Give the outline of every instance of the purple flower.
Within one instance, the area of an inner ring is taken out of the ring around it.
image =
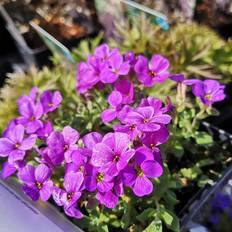
[[[112,181],[113,177],[108,175],[102,171],[99,170],[101,169],[89,165],[88,169],[87,170],[87,174],[85,178],[85,186],[88,191],[92,192],[96,190],[96,189],[101,192],[106,192],[110,191],[113,187],[114,186],[114,182]]]
[[[18,174],[20,180],[24,182],[24,184],[22,188],[23,190],[32,200],[37,201],[40,197],[42,201],[46,201],[50,198],[52,191],[53,186],[53,182],[50,179],[52,173],[50,169],[46,165],[42,164],[36,167],[36,168],[30,165],[28,165],[21,169]]]
[[[141,130],[143,132],[152,132],[160,129],[160,124],[166,124],[170,123],[171,119],[171,118],[169,115],[161,113],[163,112],[158,110],[151,106],[146,106],[144,107],[139,107],[135,109],[135,110],[128,113],[124,121],[129,124],[136,125],[140,131]]]
[[[64,152],[56,149],[51,149],[48,147],[44,148],[42,148],[38,150],[38,152],[41,156],[41,158],[40,162],[45,164],[49,166],[51,168],[55,168],[57,166],[61,165],[61,164],[64,160]]]
[[[165,81],[169,76],[170,75],[168,71],[169,66],[169,62],[167,59],[160,55],[153,55],[150,64],[147,58],[141,55],[138,56],[138,60],[136,63],[134,67],[135,71],[138,75],[138,80],[145,86],[150,87],[154,85],[156,83],[161,83]]]
[[[165,126],[161,126],[160,129],[151,133],[145,133],[144,137],[141,140],[141,142],[149,148],[153,150],[155,150],[156,149],[158,145],[165,143],[166,143],[169,137],[169,133],[167,128]]]
[[[123,57],[116,49],[116,51],[112,53],[108,60],[108,65],[102,70],[101,77],[101,81],[104,83],[112,83],[116,81],[120,75],[126,75],[129,73],[130,67],[129,62],[125,62],[123,61]]]
[[[84,62],[80,62],[77,69],[77,78],[76,76],[77,82],[77,91],[80,93],[84,93],[86,92],[99,82],[100,78],[100,70],[97,69],[97,66],[93,66],[88,63]]]
[[[132,140],[136,139],[136,138],[141,136],[141,134],[142,134],[140,130],[138,130],[137,126],[134,124],[126,124],[124,125],[118,124],[113,127],[114,129],[114,131],[119,132],[125,133],[129,135],[130,139]]]
[[[182,83],[183,82],[185,78],[183,74],[179,73],[180,74],[176,74],[169,76],[170,79],[178,83]]]
[[[96,195],[96,197],[100,203],[101,204],[102,204],[108,208],[115,208],[118,202],[119,198],[123,193],[123,184],[121,179],[119,178],[115,180],[113,189],[107,192],[98,192]]]
[[[122,107],[121,108],[122,98],[123,100],[121,93],[118,91],[114,91],[109,95],[108,100],[109,105],[110,103],[111,108],[104,110],[101,114],[101,118],[104,123],[107,123],[112,121],[116,118],[117,118],[119,112],[121,111]]]
[[[37,98],[38,93],[39,91],[37,87],[33,87],[30,92],[29,95],[29,96],[33,102],[35,102]]]
[[[110,50],[109,46],[106,44],[102,44],[96,48],[94,54],[94,56],[100,59],[102,63],[103,62],[106,62],[109,58],[112,52]]]
[[[133,83],[129,81],[126,79],[122,79],[115,83],[115,90],[119,92],[121,94],[122,98],[121,103],[124,104],[129,104],[133,103],[134,99],[134,87]]]
[[[42,123],[40,119],[41,118],[43,114],[43,110],[42,105],[38,102],[39,103],[34,103],[31,98],[30,98],[26,96],[22,96],[18,101],[18,104],[19,112],[21,116],[17,118],[17,123],[20,124],[24,125],[25,129],[26,127],[26,132],[30,134],[34,133],[40,128],[41,128],[43,124]]]
[[[86,148],[78,148],[78,149],[73,151],[71,154],[71,158],[72,162],[66,164],[65,169],[66,173],[71,172],[80,172],[85,173],[88,159],[91,155],[92,154],[90,150]]]
[[[55,187],[52,194],[55,201],[59,206],[63,206],[66,214],[71,217],[80,218],[83,216],[79,209],[77,207],[77,202],[81,195],[80,189],[84,179],[82,173],[78,172],[79,173],[70,172],[65,175],[64,180],[64,186],[65,190]]]
[[[161,176],[163,172],[163,170],[162,165],[158,162],[152,159],[152,152],[144,148],[138,148],[135,153],[133,166],[127,166],[123,172],[123,181],[126,186],[131,186],[135,195],[141,197],[147,195],[149,195],[153,190],[153,185],[149,178],[156,178]]]
[[[37,134],[39,139],[46,140],[49,136],[53,130],[53,127],[51,122],[49,121],[45,122],[44,121],[43,127],[37,130],[36,134]]]
[[[2,137],[8,137],[8,136],[11,132],[13,128],[17,125],[17,121],[18,120],[14,119],[12,120],[8,123],[7,127],[3,132]]]
[[[0,138],[0,156],[5,157],[9,156],[8,160],[10,163],[14,163],[16,161],[21,160],[24,158],[25,154],[26,151],[31,149],[35,144],[37,136],[35,135],[31,135],[26,138],[24,138],[25,130],[23,126],[21,125],[16,125],[14,128],[9,131],[8,132],[8,137],[2,138]]]
[[[3,165],[1,173],[1,177],[4,179],[5,179],[12,175],[25,166],[25,162],[23,161],[16,161],[15,163],[11,164],[7,161],[3,163]]]
[[[224,90],[225,88],[225,86],[220,84],[218,81],[214,80],[207,80],[203,81],[197,80],[188,80],[184,81],[184,84],[189,85],[193,85],[193,89],[192,90],[193,94],[201,100],[203,104],[204,104],[207,106],[211,106],[214,102],[218,102],[224,100],[225,96]]]
[[[93,152],[91,160],[92,164],[96,167],[100,167],[104,169],[108,175],[115,176],[122,170],[123,170],[133,156],[135,151],[133,149],[129,149],[130,140],[128,135],[124,133],[116,132],[114,133],[109,133],[104,136],[102,142],[97,144],[93,147]]]
[[[63,133],[56,132],[52,132],[48,138],[47,141],[48,147],[58,153],[58,154],[63,152],[65,156],[65,158],[67,162],[71,162],[71,153],[78,148],[76,144],[79,138],[79,133],[74,129],[69,126],[65,126],[62,132]]]
[[[128,63],[132,66],[134,66],[136,62],[137,62],[136,57],[133,51],[129,51],[125,53],[124,56],[125,61],[130,62]]]
[[[101,142],[102,140],[102,135],[97,132],[91,132],[87,134],[82,138],[82,139],[85,146],[87,148],[91,150],[93,149],[94,145]]]
[[[157,113],[166,113],[172,111],[174,107],[171,102],[170,98],[168,96],[166,99],[166,106],[163,107],[163,104],[161,100],[150,96],[151,97],[144,98],[142,99],[140,105],[138,106],[142,107],[147,106],[152,106],[154,109],[156,114]]]
[[[42,105],[44,113],[52,112],[53,111],[58,108],[62,100],[62,97],[59,91],[55,91],[54,93],[51,91],[44,91],[41,96],[40,99],[40,101]]]

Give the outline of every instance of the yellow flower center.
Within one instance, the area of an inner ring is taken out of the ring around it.
[[[104,174],[102,173],[98,173],[97,175],[97,179],[96,177],[98,183],[103,181],[104,177]]]
[[[135,168],[137,176],[141,176],[139,177],[144,176],[144,173],[142,169],[138,166],[136,167]]]
[[[210,101],[211,99],[212,101],[212,95],[211,94],[207,94],[206,93],[205,98]]]
[[[41,190],[43,186],[43,184],[37,181],[36,182],[35,184],[38,189]]]
[[[17,149],[19,148],[21,144],[20,143],[16,143],[15,146],[16,150]]]
[[[82,164],[79,168],[80,172],[82,172],[83,174],[84,170],[84,166]]]

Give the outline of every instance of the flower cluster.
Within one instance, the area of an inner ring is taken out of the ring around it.
[[[78,65],[77,80],[77,89],[79,93],[84,93],[90,89],[97,85],[102,85],[116,83],[115,87],[115,91],[119,91],[124,102],[120,102],[123,104],[130,103],[133,99],[133,85],[129,82],[124,81],[117,83],[117,79],[118,80],[131,74],[131,72],[135,72],[138,77],[138,81],[142,84],[147,87],[151,87],[154,83],[161,83],[166,80],[169,76],[168,67],[169,69],[169,61],[161,55],[153,55],[150,63],[145,56],[139,55],[137,58],[133,52],[128,52],[122,55],[117,48],[110,50],[107,44],[103,44],[95,49],[94,55],[90,56],[86,62],[82,62]],[[128,95],[125,100],[123,96]]]
[[[151,194],[153,190],[154,178],[160,177],[163,172],[163,165],[159,146],[167,142],[169,136],[168,125],[172,120],[170,113],[174,107],[170,102],[165,106],[160,99],[151,96],[145,97],[142,90],[155,84],[164,82],[168,78],[181,84],[193,85],[193,93],[207,105],[211,104],[216,101],[222,100],[223,87],[210,81],[187,82],[181,74],[171,75],[168,70],[170,62],[164,57],[157,54],[152,57],[150,61],[144,56],[140,55],[136,56],[132,51],[122,55],[118,49],[111,49],[105,43],[94,50],[94,55],[90,56],[87,61],[79,63],[77,75],[77,89],[80,94],[84,94],[94,88],[103,88],[107,85],[111,90],[107,99],[110,106],[99,115],[104,123],[108,123],[114,120],[118,122],[112,127],[112,131],[106,134],[93,131],[81,136],[76,129],[66,125],[61,131],[56,129],[52,122],[51,113],[57,109],[63,100],[59,91],[46,91],[39,95],[38,88],[33,88],[28,96],[22,96],[18,101],[18,109],[20,116],[10,122],[0,141],[0,156],[9,158],[3,165],[1,175],[4,179],[15,173],[23,185],[22,190],[33,200],[39,199],[46,201],[52,196],[57,205],[63,207],[65,212],[69,217],[82,218],[80,202],[87,199],[96,198],[100,203],[108,208],[115,208],[121,196],[126,193],[133,194],[138,197],[142,197]]]
[[[40,200],[46,201],[52,196],[58,206],[63,206],[66,214],[72,217],[79,218],[83,215],[78,208],[78,200],[87,192],[94,192],[98,201],[102,204],[109,208],[114,208],[117,204],[120,196],[124,193],[124,189],[128,187],[132,189],[135,195],[141,197],[150,194],[153,190],[152,178],[159,177],[163,172],[161,155],[158,146],[167,141],[169,134],[165,125],[169,123],[171,119],[160,101],[154,98],[143,99],[140,105],[129,113],[121,125],[115,126],[115,132],[108,133],[103,136],[99,133],[95,132],[91,132],[85,135],[81,139],[78,132],[69,126],[65,126],[61,132],[54,130],[51,122],[47,120],[50,112],[56,109],[59,105],[62,99],[59,92],[43,92],[39,98],[37,91],[33,88],[30,95],[21,97],[18,102],[19,111],[21,116],[15,119],[11,122],[0,140],[0,155],[9,159],[4,163],[1,175],[4,179],[16,172],[17,177],[23,184],[22,190],[33,200]],[[56,176],[56,171],[59,167],[63,167],[64,177],[64,183],[57,185],[53,183]],[[43,97],[47,94],[46,101]]]

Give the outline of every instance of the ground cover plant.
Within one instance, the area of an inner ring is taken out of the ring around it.
[[[13,175],[22,183],[22,190],[33,200],[51,201],[58,206],[82,228],[88,231],[160,231],[167,229],[179,231],[179,221],[176,215],[179,195],[196,186],[201,187],[207,182],[216,180],[225,166],[229,164],[229,155],[215,143],[209,134],[199,129],[200,122],[205,118],[216,113],[212,104],[225,99],[224,86],[215,80],[186,79],[184,74],[170,72],[172,64],[162,54],[153,54],[150,59],[142,54],[136,54],[132,51],[121,53],[118,48],[111,48],[105,43],[95,49],[84,59],[78,63],[75,82],[75,68],[70,64],[64,63],[55,56],[56,67],[52,70],[34,71],[34,79],[27,79],[22,73],[22,81],[32,88],[29,93],[24,95],[23,88],[21,94],[9,102],[17,101],[17,114],[11,119],[0,140],[0,154],[4,161],[1,174],[4,179]],[[175,94],[163,96],[160,100],[154,89],[164,86],[167,81],[172,83]]]

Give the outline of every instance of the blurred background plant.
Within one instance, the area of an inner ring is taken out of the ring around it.
[[[115,39],[113,38],[109,40],[112,47],[119,47],[121,51],[126,51],[131,50],[138,54],[144,52],[149,56],[155,53],[160,53],[167,57],[172,65],[172,71],[175,73],[184,73],[188,77],[211,78],[220,79],[224,82],[228,82],[232,73],[231,67],[232,67],[231,59],[232,55],[231,48],[231,42],[226,42],[221,38],[212,30],[207,27],[191,22],[174,24],[168,31],[163,31],[159,26],[152,23],[151,20],[144,15],[140,15],[129,20],[116,23],[115,35],[121,39]]]

